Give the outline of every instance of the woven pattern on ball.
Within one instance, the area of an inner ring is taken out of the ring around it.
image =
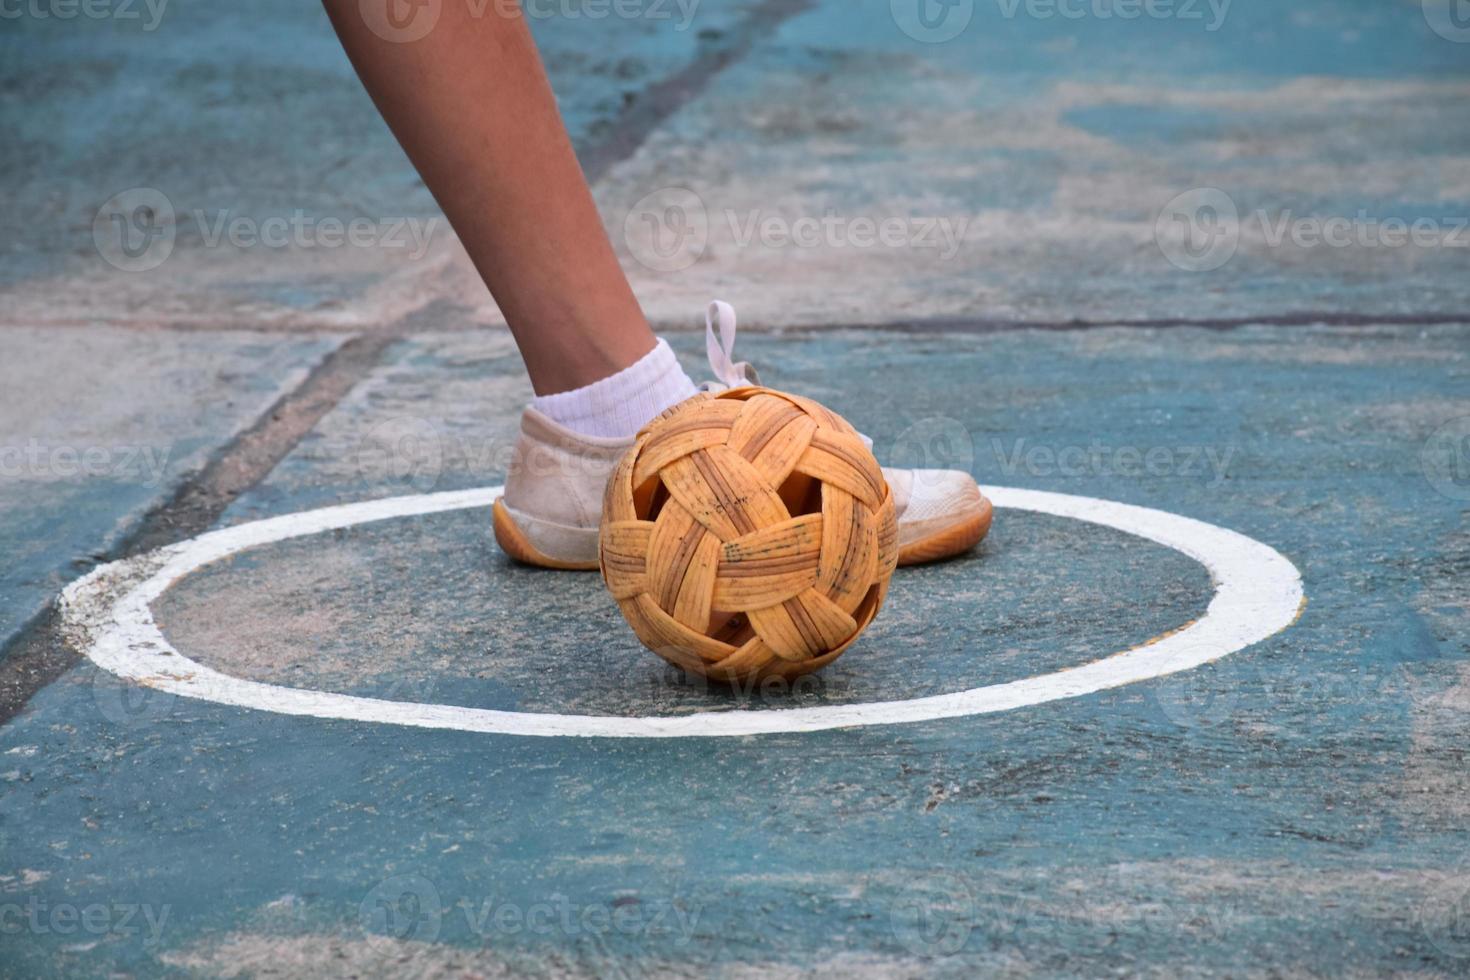
[[[600,538],[602,575],[627,620],[645,644],[669,661],[696,673],[732,681],[771,676],[793,677],[830,663],[849,645],[876,614],[897,561],[897,531],[890,491],[875,458],[856,431],[842,418],[814,401],[764,388],[747,387],[685,401],[649,424],[614,472],[607,487]]]

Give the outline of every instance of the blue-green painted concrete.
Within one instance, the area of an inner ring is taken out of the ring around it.
[[[990,0],[974,3],[858,0],[819,4],[793,19],[669,122],[631,163],[610,176],[598,192],[614,230],[659,222],[659,194],[680,186],[698,197],[682,203],[686,218],[661,225],[662,247],[683,241],[689,257],[672,268],[648,258],[650,246],[635,235],[623,245],[626,260],[660,320],[680,324],[712,294],[729,299],[754,323],[816,325],[972,317],[1047,322],[1381,314],[1457,313],[1467,308],[1470,190],[1465,167],[1470,46],[1435,34],[1420,3],[1234,2],[1214,31],[1207,3],[1164,5],[1205,18],[1098,16],[1129,4]],[[921,43],[914,19],[893,14],[918,7],[958,32],[942,43]],[[771,221],[779,231],[830,219],[839,225],[805,246],[758,232]],[[1218,264],[1166,250],[1184,219],[1199,249],[1219,243]],[[896,241],[856,244],[862,224],[904,221]],[[1323,245],[1315,225],[1348,222],[1348,236]],[[1208,189],[1224,196],[1230,210],[1187,196]],[[1432,222],[1417,245],[1401,236],[1418,220]]]
[[[660,322],[685,326],[713,293],[745,312],[741,349],[770,382],[817,397],[853,418],[887,462],[967,467],[982,482],[1120,499],[1220,523],[1276,546],[1302,569],[1309,601],[1297,625],[1266,642],[1188,675],[1000,715],[904,727],[713,741],[589,742],[410,731],[238,711],[130,687],[84,663],[41,691],[0,733],[0,975],[731,976],[1463,975],[1470,968],[1467,605],[1467,328],[1448,325],[1008,332],[782,331],[787,325],[945,320],[1424,314],[1466,309],[1463,251],[1265,249],[1248,236],[1231,262],[1206,273],[1171,266],[1152,237],[1156,215],[1179,191],[1218,186],[1247,214],[1455,220],[1469,211],[1464,98],[1470,46],[1435,35],[1420,3],[1235,1],[1217,31],[1183,19],[1046,18],[983,2],[952,41],[925,45],[901,30],[905,4],[830,0],[797,12],[656,131],[596,189],[640,295]],[[295,208],[337,216],[433,216],[433,205],[364,97],[316,7],[169,5],[155,32],[119,22],[8,19],[0,36],[5,312],[4,438],[172,446],[175,482],[332,347],[289,314],[361,330],[404,311],[375,292],[401,265],[380,257],[200,250],[195,226],[158,273],[116,274],[88,241],[99,203],[128,185],[160,186],[180,206],[257,217]],[[1198,617],[1210,597],[1207,575],[1185,557],[1109,532],[1004,511],[976,556],[902,574],[871,633],[812,685],[742,697],[689,684],[635,644],[593,576],[540,573],[506,564],[476,512],[397,522],[264,549],[202,572],[156,604],[170,640],[211,666],[262,681],[404,699],[530,710],[620,713],[752,710],[940,693],[1091,660]],[[220,523],[364,498],[500,483],[527,386],[505,333],[460,331],[462,293],[432,273],[411,284],[442,304],[399,344]],[[686,270],[641,267],[620,228],[646,194],[671,184],[695,189],[718,226],[724,214],[965,217],[979,222],[949,261],[926,252],[712,245]],[[623,105],[709,50],[752,5],[704,4],[686,29],[561,15],[535,24],[574,137],[584,149],[606,137]],[[97,480],[8,482],[0,502],[0,631],[9,631],[166,492]],[[43,335],[20,328],[51,309],[133,326]],[[671,338],[697,378],[700,337]],[[157,323],[244,329],[221,335],[156,330]]]
[[[17,290],[40,317],[122,316],[135,291],[154,315],[197,320],[305,317],[327,322],[386,277],[422,266],[426,261],[390,230],[372,247],[236,248],[219,235],[229,222],[303,219],[314,242],[321,222],[436,220],[427,237],[437,247],[452,237],[433,200],[365,94],[318,3],[123,3],[88,4],[106,17],[43,2],[14,5],[0,22],[0,86],[5,137],[0,143],[0,164],[8,178],[0,192],[0,228],[7,243],[0,288]],[[657,0],[643,4],[630,17],[606,16],[607,3],[558,2],[527,5],[568,129],[579,148],[595,147],[648,89],[725,44],[755,4],[753,0],[707,4]],[[174,253],[162,264],[92,294],[92,278],[114,276],[92,244],[93,220],[112,196],[139,187],[159,190],[173,208]],[[503,0],[469,0],[488,17],[505,8]],[[49,283],[56,292],[54,309],[42,301]]]
[[[0,646],[50,602],[62,586],[106,557],[148,510],[170,497],[183,480],[197,472],[220,446],[249,425],[339,343],[335,338],[267,336],[242,332],[207,334],[139,332],[98,328],[46,331],[7,327],[0,338],[0,500]]]
[[[946,432],[981,480],[1146,503],[1233,527],[1278,547],[1303,569],[1309,603],[1299,624],[1270,641],[1189,675],[997,716],[814,735],[665,743],[521,740],[272,717],[145,693],[125,701],[115,681],[84,666],[47,690],[0,735],[7,900],[169,906],[156,947],[139,935],[26,935],[5,947],[28,970],[76,973],[343,968],[388,975],[402,956],[430,974],[503,968],[543,975],[692,974],[749,967],[865,975],[972,974],[1462,972],[1464,948],[1440,907],[1464,894],[1466,617],[1464,502],[1426,480],[1420,451],[1440,424],[1468,413],[1463,329],[1250,330],[1021,332],[978,338],[881,333],[751,338],[747,351],[777,383],[824,398],[866,427],[883,456],[919,455],[910,426]],[[172,641],[245,676],[393,697],[544,710],[768,710],[784,697],[745,702],[676,682],[627,636],[593,578],[509,567],[484,534],[484,515],[465,513],[351,532],[263,551],[201,574],[158,605]],[[1209,582],[1185,559],[1103,533],[1003,512],[979,556],[903,575],[873,633],[800,703],[928,693],[1082,661],[1198,614]],[[415,367],[323,421],[328,432],[363,427],[415,390],[426,418],[472,356],[463,340],[398,349]],[[290,461],[241,510],[268,514],[332,499],[306,466]],[[1068,475],[1049,470],[1045,452],[1098,442],[1112,462]],[[1153,476],[1115,462],[1124,448],[1157,449]],[[1226,461],[1220,471],[1184,472],[1195,449]],[[444,474],[433,489],[475,483],[481,474]]]

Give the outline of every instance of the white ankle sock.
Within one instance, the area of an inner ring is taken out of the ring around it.
[[[533,398],[531,406],[558,423],[582,435],[606,438],[631,438],[648,421],[666,409],[696,394],[698,389],[683,370],[666,341],[659,339],[655,348],[632,365],[608,377],[574,390]]]

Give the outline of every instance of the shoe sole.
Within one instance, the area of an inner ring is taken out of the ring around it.
[[[493,506],[493,529],[496,540],[503,551],[513,559],[526,564],[557,570],[597,570],[599,566],[598,560],[584,561],[566,561],[546,555],[533,546],[500,500],[496,500]]]
[[[981,493],[979,511],[959,523],[902,546],[899,553],[898,566],[907,566],[927,563],[956,556],[973,548],[987,535],[993,521],[993,504]],[[568,561],[551,557],[534,547],[501,501],[497,500],[492,507],[494,536],[501,549],[513,559],[525,564],[551,569],[587,571],[599,569],[598,561]]]
[[[977,512],[958,523],[901,546],[897,563],[900,567],[923,564],[957,556],[975,547],[987,534],[993,521],[993,504],[981,493],[979,497],[980,504]]]

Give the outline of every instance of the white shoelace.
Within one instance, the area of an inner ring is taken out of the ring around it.
[[[703,391],[716,392],[752,385],[760,385],[758,374],[750,362],[734,362],[733,357],[737,326],[737,318],[734,308],[724,301],[714,300],[708,305],[706,313],[706,346],[709,363],[716,380],[704,382],[700,387]],[[874,440],[859,431],[859,436],[871,451]]]
[[[751,385],[760,385],[757,371],[747,362],[734,362],[733,356],[737,327],[737,318],[734,308],[726,302],[715,300],[709,304],[706,313],[706,340],[707,356],[715,381],[702,384],[705,391],[719,391]],[[715,329],[718,322],[718,335]]]

